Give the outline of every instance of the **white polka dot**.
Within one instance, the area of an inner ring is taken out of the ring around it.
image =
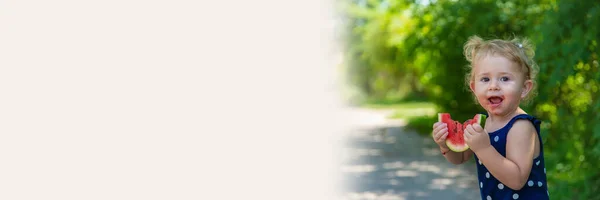
[[[489,178],[490,176],[489,172],[486,172],[485,176],[487,177],[485,178]]]
[[[478,161],[479,165],[482,165],[482,163],[479,159]]]
[[[505,188],[504,187],[504,186],[501,182],[499,185],[498,183],[498,188],[501,189]]]
[[[547,191],[548,196],[549,196],[549,192]]]
[[[534,185],[534,182],[530,180],[528,182],[528,186],[530,186],[530,187]]]
[[[546,168],[544,168],[544,172],[546,175]]]
[[[519,195],[515,193],[515,195],[514,193],[512,197],[514,198],[512,199],[518,199],[519,197]]]
[[[480,188],[484,187],[483,186],[482,182],[480,182]]]
[[[492,198],[488,195],[486,199],[488,200],[492,200]]]
[[[541,187],[543,185],[542,182],[538,181],[538,186]]]
[[[536,163],[536,166],[540,164],[540,160],[539,159]]]
[[[495,136],[494,139],[495,142],[498,142],[499,138],[498,136]]]

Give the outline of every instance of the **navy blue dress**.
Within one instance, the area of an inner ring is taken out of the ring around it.
[[[539,156],[533,159],[531,171],[528,180],[525,184],[524,187],[517,191],[511,189],[500,182],[494,177],[474,154],[477,167],[478,177],[481,197],[485,200],[510,200],[517,199],[528,200],[532,199],[539,200],[545,200],[549,199],[549,195],[547,187],[546,169],[545,166],[543,148],[540,132],[540,125],[541,121],[534,117],[526,114],[519,114],[511,119],[505,126],[498,130],[490,133],[489,134],[491,144],[502,156],[506,157],[506,151],[507,135],[516,120],[523,119],[531,121],[536,129],[540,146],[540,151]]]

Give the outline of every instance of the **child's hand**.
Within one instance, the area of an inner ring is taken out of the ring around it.
[[[441,147],[445,149],[449,149],[446,144],[445,142],[448,134],[448,129],[446,123],[441,122],[437,122],[433,124],[433,130],[432,135],[435,142],[436,143]]]
[[[465,141],[469,147],[470,147],[473,152],[477,152],[477,151],[485,148],[491,145],[490,142],[488,133],[478,124],[475,124],[471,125],[467,125],[465,128],[464,133],[464,137]]]

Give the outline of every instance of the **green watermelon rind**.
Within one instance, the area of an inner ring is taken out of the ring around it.
[[[454,151],[455,152],[463,152],[469,149],[469,147],[466,143],[466,141],[464,145],[459,145],[450,143],[449,139],[448,141],[447,139],[446,144],[450,150]]]
[[[454,151],[455,152],[463,152],[469,149],[470,148],[466,143],[466,141],[464,145],[459,145],[451,143],[450,140],[446,140],[446,144],[450,150]],[[476,119],[477,119],[478,123],[481,127],[484,127],[485,126],[486,116],[482,114],[475,114],[477,115],[473,118]],[[438,114],[438,121],[440,121],[441,123],[442,119],[441,114]]]
[[[478,114],[479,116],[479,125],[483,128],[485,127],[486,119],[487,119],[486,115],[482,114]]]

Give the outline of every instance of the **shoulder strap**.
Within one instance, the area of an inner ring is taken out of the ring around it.
[[[540,127],[541,121],[535,117],[527,114],[519,114],[511,119],[507,125],[509,129],[510,128],[511,128],[514,122],[519,119],[527,119],[531,121],[536,129],[539,137],[540,133]],[[478,114],[482,114],[486,116],[487,117],[489,117],[487,112],[481,112]],[[541,138],[540,139],[541,141]]]
[[[543,153],[543,149],[542,140],[541,136],[540,129],[541,120],[540,120],[533,116],[526,114],[519,114],[511,119],[507,125],[508,127],[506,128],[510,129],[516,120],[521,119],[526,119],[532,122],[537,132],[538,139],[540,144],[540,151],[542,155]]]
[[[512,126],[516,120],[521,119],[526,119],[530,121],[531,121],[535,128],[539,136],[540,131],[540,127],[541,121],[535,117],[532,116],[527,114],[520,114],[512,118],[509,122],[508,126],[511,127],[513,127]]]

